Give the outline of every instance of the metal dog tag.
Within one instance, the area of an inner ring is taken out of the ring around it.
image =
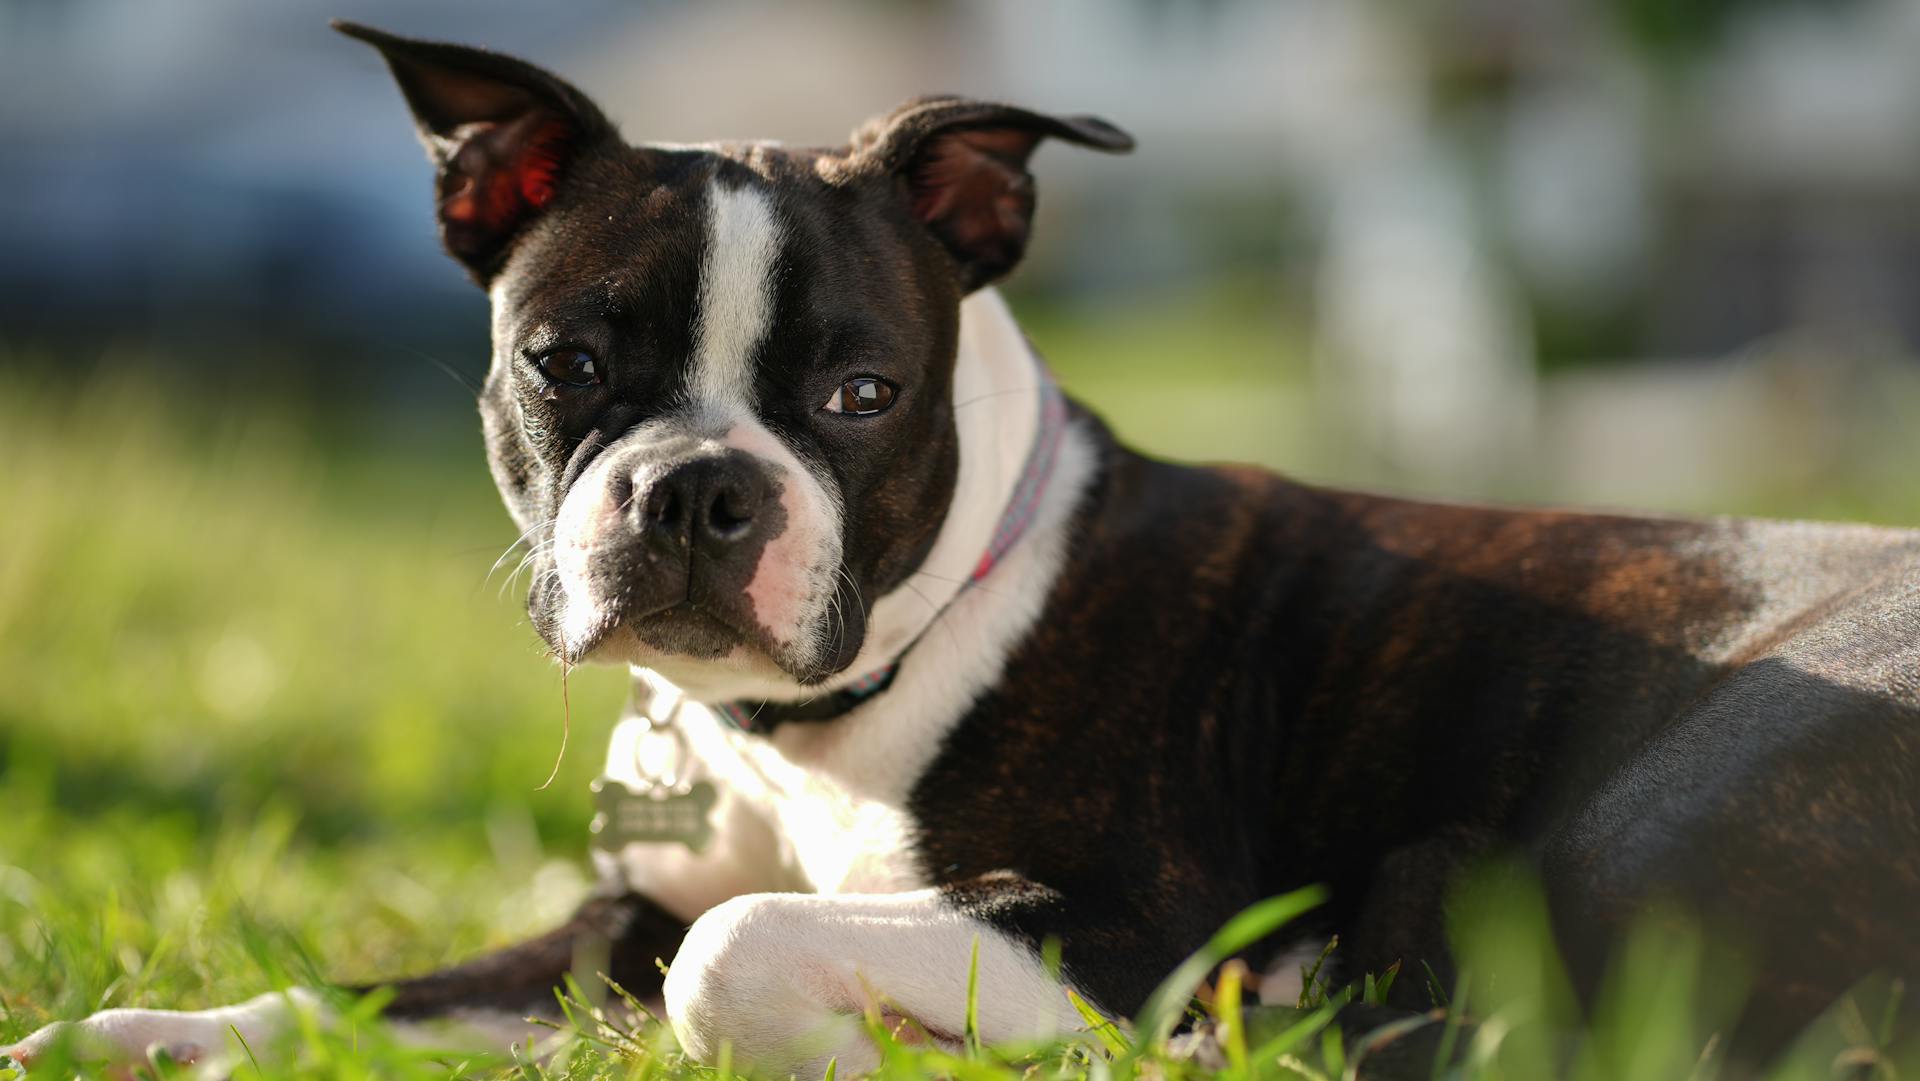
[[[594,848],[615,853],[631,844],[679,844],[698,854],[712,841],[713,832],[711,817],[719,795],[714,785],[702,778],[703,767],[693,754],[686,733],[677,722],[679,701],[664,702],[656,694],[616,727],[606,772],[591,785],[598,812],[590,825]]]
[[[680,843],[695,853],[702,851],[712,838],[711,811],[717,799],[716,789],[709,781],[697,781],[683,791],[661,788],[638,793],[619,780],[604,776],[591,784],[598,811],[590,826],[594,847],[613,852],[635,843]]]

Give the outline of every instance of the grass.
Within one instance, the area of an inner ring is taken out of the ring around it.
[[[488,570],[514,535],[479,464],[477,436],[427,439],[427,452],[391,437],[365,443],[330,436],[289,410],[196,407],[144,380],[111,378],[60,390],[15,379],[0,385],[0,503],[11,508],[0,558],[0,957],[0,1039],[49,1017],[73,1016],[110,1003],[212,1004],[259,992],[277,967],[305,979],[318,957],[335,980],[421,969],[551,924],[583,893],[588,782],[625,690],[619,672],[593,670],[572,677],[573,744],[552,787],[540,792],[563,737],[559,670],[545,659],[502,572]]]
[[[617,671],[574,673],[570,747],[552,787],[541,789],[563,741],[559,674],[525,626],[516,584],[494,563],[514,536],[481,466],[477,432],[463,408],[356,419],[315,415],[285,400],[195,396],[156,378],[105,373],[69,386],[26,376],[21,363],[0,369],[0,506],[8,509],[0,555],[0,1042],[111,1005],[199,1008],[245,999],[268,988],[420,971],[551,926],[585,893],[586,786],[626,688]],[[1376,998],[1384,973],[1353,989],[1314,986],[1299,1010],[1236,1011],[1246,978],[1230,965],[1209,976],[1242,939],[1293,913],[1299,899],[1256,911],[1228,930],[1131,1028],[1094,1017],[1084,1038],[1054,1048],[938,1050],[892,1045],[883,1078],[1059,1079],[1339,1077],[1412,1030],[1449,1032],[1460,1078],[1710,1076],[1712,1034],[1738,991],[1699,949],[1652,937],[1623,955],[1620,980],[1590,1019],[1577,1016],[1555,971],[1538,914],[1524,895],[1487,903],[1461,941],[1473,980],[1433,991],[1437,1013],[1402,1020],[1403,1029],[1338,1032],[1329,1007],[1344,996]],[[1087,387],[1123,431],[1179,451],[1226,432],[1220,455],[1284,460],[1290,445],[1259,419],[1296,407],[1298,368],[1277,329],[1203,306],[1090,338],[1035,320],[1070,386]],[[662,1027],[610,1028],[581,1012],[568,1050],[538,1064],[431,1058],[385,1041],[377,1024],[304,1034],[292,1065],[241,1063],[235,1076],[391,1077],[448,1076],[728,1078],[681,1061]],[[1837,1014],[1789,1077],[1822,1077],[1843,1051],[1893,1078],[1873,1009]],[[1234,342],[1234,360],[1195,362],[1175,380],[1151,372],[1158,359],[1202,325]],[[1179,1058],[1165,1038],[1203,976],[1213,1043]],[[1199,431],[1172,431],[1180,416],[1204,416]]]

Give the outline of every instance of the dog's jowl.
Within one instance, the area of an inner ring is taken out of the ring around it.
[[[1041,1037],[1079,1026],[1060,981],[1108,1013],[1125,1014],[1226,919],[1256,900],[1316,882],[1330,891],[1314,922],[1255,961],[1337,931],[1340,976],[1422,963],[1449,978],[1443,906],[1462,871],[1495,854],[1520,855],[1541,877],[1578,983],[1591,988],[1615,934],[1657,897],[1686,903],[1745,948],[1757,995],[1733,1043],[1756,1057],[1869,971],[1920,974],[1920,534],[1858,527],[1642,519],[1422,504],[1311,488],[1257,470],[1183,468],[1135,455],[1058,389],[990,287],[1021,261],[1036,204],[1029,159],[1043,142],[1123,152],[1131,140],[1107,122],[944,96],[912,101],[831,148],[629,143],[578,89],[510,57],[341,25],[389,64],[436,170],[434,200],[444,246],[491,298],[493,355],[479,403],[493,478],[535,553],[531,621],[558,658],[632,666],[636,693],[597,791],[600,892],[551,936],[392,988],[388,1015],[423,1038],[519,1039],[581,957],[664,1007],[688,1051],[816,1077],[831,1058],[848,1074],[877,1062],[859,1019],[871,1003],[946,1042],[964,1033],[970,960],[978,941],[982,1037]],[[80,1033],[130,1056],[157,1042],[202,1055],[236,1030],[258,1042],[315,998],[302,993],[204,1014],[117,1011],[85,1021]],[[1049,938],[1062,949],[1058,980],[1039,959]],[[29,1062],[52,1032],[13,1049]]]

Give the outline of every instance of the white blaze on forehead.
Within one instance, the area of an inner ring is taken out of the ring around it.
[[[716,180],[709,185],[708,238],[701,266],[693,361],[689,381],[692,398],[698,405],[721,407],[729,417],[750,414],[753,404],[753,354],[768,333],[773,319],[775,274],[780,245],[780,230],[767,195],[751,187],[728,187]]]

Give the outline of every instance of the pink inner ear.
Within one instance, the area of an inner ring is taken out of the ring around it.
[[[559,119],[526,117],[512,122],[476,124],[463,131],[465,137],[448,164],[441,214],[450,223],[478,226],[497,234],[510,230],[526,212],[544,206],[553,197],[571,127]]]
[[[517,164],[521,197],[533,208],[543,207],[553,196],[561,165],[561,156],[572,133],[568,125],[556,119],[545,122],[529,141]]]
[[[1012,211],[1019,227],[1018,198],[1010,203],[1005,197],[1024,181],[1024,163],[1039,138],[1033,133],[1009,129],[982,129],[957,132],[937,138],[915,164],[912,172],[913,214],[923,222],[984,214],[997,225]]]

